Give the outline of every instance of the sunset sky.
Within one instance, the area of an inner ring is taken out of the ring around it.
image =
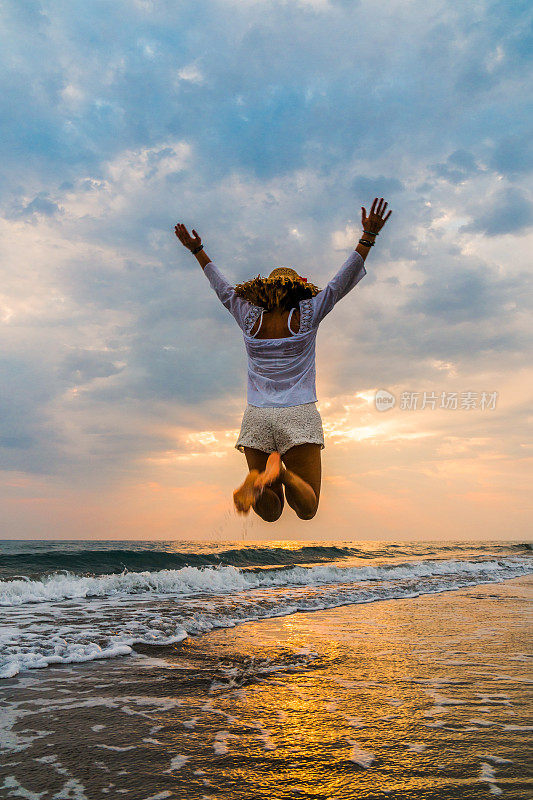
[[[531,15],[526,2],[449,3],[442,0],[284,0],[195,0],[187,3],[164,0],[3,0],[1,39],[2,155],[0,265],[0,538],[274,539],[530,539],[530,301],[533,206],[531,188],[533,124],[525,101],[531,82]],[[385,196],[393,213],[366,262],[368,274],[322,323],[317,340],[317,391],[326,434],[321,505],[313,521],[301,521],[289,507],[275,525],[234,515],[231,492],[245,477],[245,458],[234,448],[245,404],[246,363],[242,334],[209,285],[197,263],[172,234],[177,220],[199,231],[208,254],[233,283],[286,264],[323,287],[358,242],[362,204],[368,211],[374,196]],[[395,408],[378,412],[374,400],[378,388],[395,394]],[[441,397],[457,392],[458,408],[441,408]],[[495,407],[480,408],[482,393],[497,393]],[[422,410],[424,392],[437,400]],[[414,394],[418,408],[402,407]]]

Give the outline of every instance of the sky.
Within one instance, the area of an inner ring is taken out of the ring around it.
[[[533,214],[531,81],[532,9],[525,1],[390,0],[378,6],[369,0],[113,0],[3,0],[1,5],[0,366],[0,538],[48,539],[531,539],[530,471],[531,348],[530,289]],[[234,447],[246,401],[246,362],[241,330],[218,300],[194,258],[173,235],[177,220],[199,231],[209,256],[234,284],[286,264],[323,287],[346,259],[360,237],[361,205],[369,208],[374,196],[384,196],[393,212],[366,261],[367,275],[321,324],[317,341],[317,392],[326,437],[320,510],[314,520],[301,521],[288,506],[276,524],[234,513],[231,492],[245,477],[246,459]],[[378,389],[394,394],[395,406],[381,412],[374,402]]]

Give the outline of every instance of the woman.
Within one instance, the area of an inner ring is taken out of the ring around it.
[[[216,294],[236,320],[243,332],[248,358],[248,378],[247,403],[236,448],[245,454],[249,472],[244,482],[233,494],[238,513],[248,514],[250,507],[265,521],[274,522],[280,517],[284,504],[284,489],[287,502],[301,519],[311,520],[317,512],[321,482],[321,449],[325,448],[321,416],[316,406],[315,369],[315,343],[318,326],[334,305],[352,289],[366,273],[364,262],[379,232],[392,212],[384,216],[387,203],[375,197],[368,217],[362,206],[363,235],[355,249],[325,288],[320,290],[291,268],[276,268],[265,278],[260,276],[233,288],[206,254],[200,236],[193,228],[191,237],[183,223],[176,224],[175,232],[181,243],[195,255]]]

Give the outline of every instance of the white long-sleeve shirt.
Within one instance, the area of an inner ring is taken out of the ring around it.
[[[212,261],[204,267],[204,272],[217,296],[234,317],[243,333],[248,359],[247,403],[251,405],[261,407],[288,407],[317,401],[316,388],[315,343],[319,324],[339,300],[352,290],[366,273],[363,258],[354,250],[337,273],[315,297],[299,302],[300,320],[299,332],[288,337],[273,339],[257,339],[250,333],[263,309],[237,296],[234,289]]]

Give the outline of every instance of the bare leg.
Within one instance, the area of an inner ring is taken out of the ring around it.
[[[318,506],[318,500],[312,487],[295,473],[283,467],[282,482],[285,487],[287,501],[301,519],[311,519],[316,513]]]
[[[308,520],[314,517],[318,509],[321,484],[321,446],[316,444],[302,444],[292,448],[283,455],[283,460],[285,464],[282,481],[285,486],[285,493],[287,501],[301,519]]]
[[[320,445],[304,444],[292,448],[282,457],[290,467],[284,466],[279,452],[274,452],[268,457],[264,470],[256,477],[255,488],[262,489],[279,481],[284,485],[287,501],[296,512],[299,517],[307,520],[313,518],[317,511],[320,489],[321,472],[320,451]]]
[[[281,502],[277,493],[268,487],[265,487],[262,493],[253,504],[254,511],[265,521],[274,523],[281,515],[283,507]]]
[[[263,470],[256,479],[255,484],[257,488],[261,489],[281,480],[284,468],[281,460],[281,456],[279,452],[275,451],[269,455],[264,466]]]
[[[254,510],[264,521],[273,522],[280,518],[284,504],[283,487],[280,480],[274,481],[269,485],[255,486],[258,475],[265,469],[269,454],[252,448],[245,447],[245,454],[250,472],[243,485],[238,492],[248,483],[245,493],[247,498],[247,509],[239,513],[248,513],[251,506]]]
[[[235,507],[238,513],[244,514],[248,514],[251,506],[259,493],[258,489],[255,488],[255,481],[260,473],[257,469],[253,469],[249,473],[244,481],[239,488],[234,491],[233,498]]]

